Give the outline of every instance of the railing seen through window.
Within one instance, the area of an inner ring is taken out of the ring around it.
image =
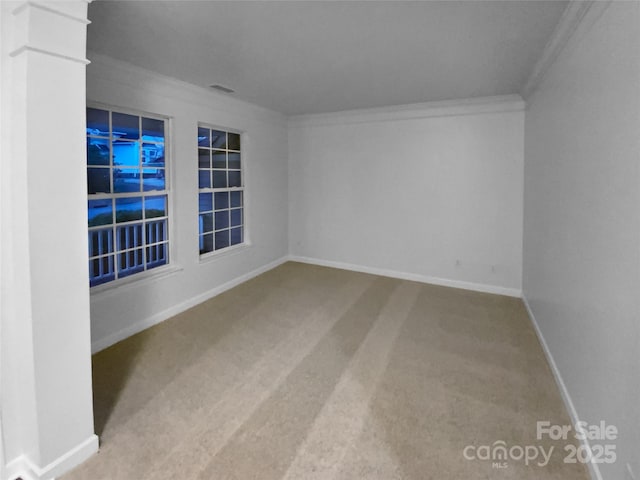
[[[167,123],[165,119],[119,112],[97,108],[87,108],[87,117],[88,240],[90,285],[94,286],[122,278],[167,264],[169,260],[168,207],[167,163],[165,153]]]

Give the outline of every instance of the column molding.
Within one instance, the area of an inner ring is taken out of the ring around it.
[[[98,437],[94,434],[91,377],[90,317],[86,229],[86,148],[85,144],[86,64],[87,0],[29,1],[23,2],[0,2],[2,26],[2,120],[0,126],[2,161],[1,241],[2,307],[0,349],[2,357],[0,378],[3,452],[2,480],[12,480],[17,476],[32,480],[51,480],[73,468],[98,450]]]
[[[26,52],[35,52],[85,64],[89,63],[86,57],[86,33],[87,25],[91,23],[86,17],[88,2],[84,0],[80,0],[69,2],[39,2],[28,0],[12,10],[11,20],[14,26],[13,36],[9,56],[16,57]],[[84,14],[84,18],[79,16],[80,12]]]
[[[32,52],[39,53],[82,64],[87,65],[91,62],[87,59],[82,59],[61,54],[52,51],[26,45],[24,46],[20,47],[9,54],[12,57],[16,57],[25,52]]]
[[[74,15],[54,7],[52,5],[59,7],[61,4],[52,3],[47,4],[31,0],[27,0],[19,6],[13,10],[12,14],[16,15],[29,8],[35,8],[43,10],[47,12],[62,16],[86,25],[90,24],[92,22],[86,18]],[[79,3],[90,3],[90,1],[85,1],[79,0]]]

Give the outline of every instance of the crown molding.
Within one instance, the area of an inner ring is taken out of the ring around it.
[[[137,90],[144,89],[146,94],[151,94],[173,99],[199,106],[208,105],[217,110],[221,109],[232,112],[240,112],[253,115],[256,119],[268,121],[276,121],[286,126],[286,118],[284,114],[214,90],[177,79],[94,51],[88,51],[87,56],[90,62],[87,72],[88,80],[98,80],[121,84]],[[91,98],[92,101],[107,103],[100,98]]]
[[[494,113],[525,110],[525,103],[519,95],[504,95],[500,96],[481,97],[453,100],[410,104],[376,108],[351,110],[328,113],[289,116],[289,127],[295,127],[366,123],[427,118]]]
[[[521,92],[521,96],[527,101],[534,93],[550,68],[578,30],[581,25],[587,23],[585,20],[598,18],[601,13],[609,6],[612,0],[571,0],[567,6],[555,29],[545,47],[542,54],[536,63],[526,83]]]

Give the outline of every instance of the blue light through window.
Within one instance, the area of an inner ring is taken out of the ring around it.
[[[166,158],[165,154],[166,120],[94,108],[87,108],[87,167],[89,276],[90,285],[94,286],[136,274],[168,263],[169,240],[168,235],[168,191],[166,177]]]

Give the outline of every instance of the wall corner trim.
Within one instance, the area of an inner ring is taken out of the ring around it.
[[[290,261],[334,268],[376,275],[423,283],[467,290],[520,298],[523,295],[520,289],[448,279],[406,272],[401,272],[382,268],[357,265],[348,263],[294,255],[289,255],[288,260]]]
[[[571,0],[565,10],[543,50],[541,55],[530,74],[521,92],[521,96],[527,102],[541,83],[547,72],[574,35],[586,18],[593,18],[598,16],[608,7],[612,0]]]
[[[530,306],[524,293],[522,299],[545,356],[561,395],[566,408],[569,414],[573,427],[580,421],[579,416],[562,376],[544,336]],[[598,464],[590,460],[587,464],[590,475],[593,480],[603,480]],[[592,451],[588,439],[585,438],[579,442],[585,446],[586,451]]]
[[[52,480],[78,466],[98,451],[99,447],[99,440],[97,435],[93,434],[90,437],[55,460],[44,467],[40,467],[36,465],[25,455],[20,456],[9,463],[7,467],[9,479],[20,478],[24,480]]]

